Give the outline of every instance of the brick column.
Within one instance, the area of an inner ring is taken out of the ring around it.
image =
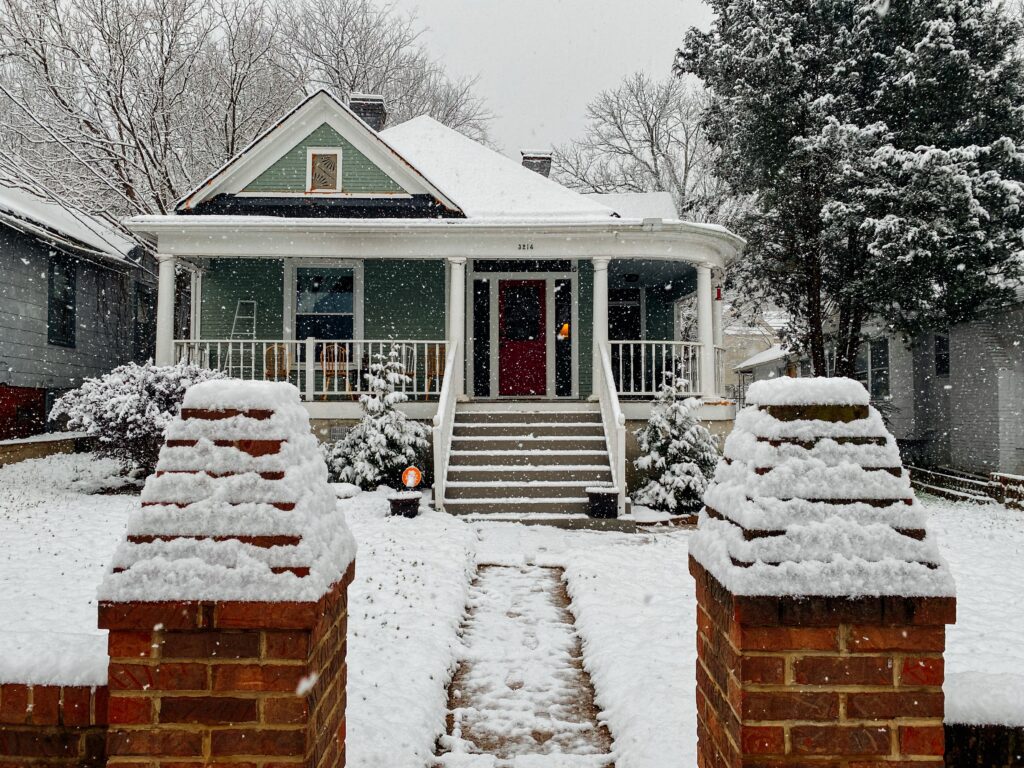
[[[126,540],[115,553],[111,570],[100,587],[99,626],[109,630],[107,755],[110,766],[185,768],[222,764],[245,768],[343,768],[345,759],[347,588],[353,577],[355,546],[327,479],[327,471],[295,387],[282,383],[217,381],[195,384],[186,393],[180,415],[168,425],[156,473],[147,479],[140,505],[129,520]]]
[[[345,712],[346,591],[355,567],[351,565],[343,580],[317,603],[218,602],[106,603],[100,607],[100,626],[110,630],[108,765],[175,764],[247,763],[262,766],[286,763],[314,768],[344,766]]]
[[[698,532],[691,541],[689,566],[697,592],[697,654],[698,767],[703,768],[939,768],[944,765],[943,693],[945,625],[956,621],[952,579],[928,531],[894,441],[860,385],[848,380],[780,379],[753,384],[725,448],[725,455],[708,490]],[[820,400],[807,402],[804,390]]]
[[[691,557],[690,568],[698,589],[698,641],[697,697],[700,768],[748,766],[840,766],[851,768],[939,768],[944,765],[943,708],[943,656],[946,624],[955,621],[954,598],[866,598],[862,599],[751,597],[733,595]]]

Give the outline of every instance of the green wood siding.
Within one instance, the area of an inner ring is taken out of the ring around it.
[[[229,339],[238,300],[256,300],[256,337],[262,339],[281,339],[283,334],[283,261],[259,259],[213,259],[203,275],[202,289],[201,326],[202,338]]]
[[[364,264],[364,336],[369,339],[407,339],[440,340],[445,338],[445,267],[443,261],[413,260],[367,260]]]
[[[581,399],[587,398],[592,392],[593,325],[593,267],[591,261],[581,259],[578,263],[578,303],[579,395]]]
[[[312,132],[245,188],[245,192],[284,193],[306,192],[307,147],[336,147],[342,149],[342,191],[353,193],[400,193],[404,191],[396,182],[325,122]]]
[[[669,286],[647,287],[646,292],[646,340],[674,340],[674,312],[673,308],[675,301],[695,291],[695,275],[688,279],[675,279]]]

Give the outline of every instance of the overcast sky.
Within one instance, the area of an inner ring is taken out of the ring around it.
[[[585,106],[599,91],[615,86],[625,75],[641,69],[655,76],[669,73],[674,54],[688,26],[709,27],[711,12],[700,0],[396,0],[397,9],[415,12],[421,26],[427,28],[424,40],[432,54],[443,61],[453,75],[480,75],[478,90],[496,116],[491,127],[493,140],[508,154],[517,157],[520,149],[543,149],[579,136],[585,125]]]

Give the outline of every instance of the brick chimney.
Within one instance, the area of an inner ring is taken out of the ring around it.
[[[349,108],[375,131],[379,132],[384,128],[388,114],[383,95],[356,93],[350,93]]]
[[[521,150],[522,160],[522,165],[527,168],[545,177],[549,177],[552,165],[552,153],[544,151],[525,150]]]

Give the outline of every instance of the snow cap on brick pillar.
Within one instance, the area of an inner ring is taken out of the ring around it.
[[[915,759],[914,766],[942,766],[943,658],[945,624],[955,621],[954,583],[911,488],[895,442],[861,384],[848,379],[792,379],[788,377],[754,383],[726,444],[690,547],[690,569],[695,578],[698,598],[698,724],[700,765],[751,765],[773,760],[817,760],[845,765],[855,757],[873,766]]]
[[[296,388],[284,383],[210,381],[187,390],[180,415],[168,426],[156,473],[147,479],[140,508],[130,516],[127,533],[100,588],[99,625],[109,630],[109,765],[161,758],[205,762],[299,758],[307,768],[344,764],[346,589],[352,578],[355,546],[327,479],[327,471]]]

